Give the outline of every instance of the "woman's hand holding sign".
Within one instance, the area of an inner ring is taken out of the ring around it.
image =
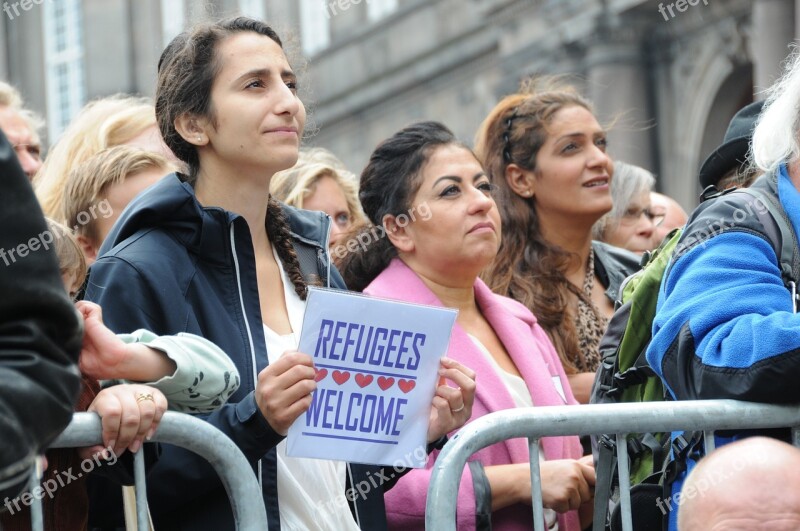
[[[262,414],[273,429],[280,435],[286,435],[292,423],[301,415],[308,410],[312,400],[312,393],[316,388],[314,365],[311,356],[295,351],[287,351],[275,362],[271,364],[259,373],[257,387],[255,391],[255,400]]]
[[[476,387],[475,378],[477,373],[452,359],[446,357],[441,359],[439,372],[440,378],[432,403],[429,426],[427,436],[427,442],[432,442],[453,431],[462,427],[471,416]],[[451,387],[447,385],[446,380],[453,382],[457,387]]]

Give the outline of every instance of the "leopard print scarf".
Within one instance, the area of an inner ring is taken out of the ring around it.
[[[581,355],[578,359],[571,360],[579,372],[596,372],[601,360],[599,350],[599,343],[606,330],[609,320],[603,315],[592,301],[592,294],[594,282],[594,253],[590,251],[582,293],[578,293],[578,289],[574,290],[578,296],[576,327]]]

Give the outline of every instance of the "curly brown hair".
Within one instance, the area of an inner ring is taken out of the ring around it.
[[[568,374],[578,373],[576,361],[584,360],[584,354],[580,351],[574,314],[569,310],[572,296],[585,297],[564,275],[576,256],[547,241],[542,234],[540,222],[532,199],[520,197],[506,181],[506,168],[513,163],[526,170],[535,171],[537,154],[548,138],[548,126],[559,111],[567,107],[580,106],[592,112],[592,105],[571,86],[559,86],[557,80],[525,80],[518,93],[506,97],[497,104],[481,125],[476,135],[475,150],[479,160],[497,187],[495,194],[502,220],[503,237],[495,262],[481,274],[484,281],[496,292],[519,301],[532,311],[552,341]]]

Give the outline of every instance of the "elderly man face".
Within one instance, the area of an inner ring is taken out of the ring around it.
[[[688,216],[681,206],[673,199],[660,193],[650,192],[651,213],[656,216],[663,216],[663,221],[657,226],[653,232],[653,248],[657,247],[668,233],[675,228],[681,227],[685,225]]]
[[[28,120],[22,115],[20,111],[3,105],[0,109],[0,128],[6,136],[15,151],[23,170],[31,181],[42,164],[40,155],[41,149],[39,138],[32,129]]]

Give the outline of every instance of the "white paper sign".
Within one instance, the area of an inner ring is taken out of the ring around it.
[[[423,467],[427,457],[425,452],[430,406],[438,379],[439,360],[446,354],[457,311],[369,297],[349,292],[310,288],[299,346],[299,350],[312,356],[315,364],[317,385],[310,408],[289,428],[286,455],[346,461],[369,464]]]

